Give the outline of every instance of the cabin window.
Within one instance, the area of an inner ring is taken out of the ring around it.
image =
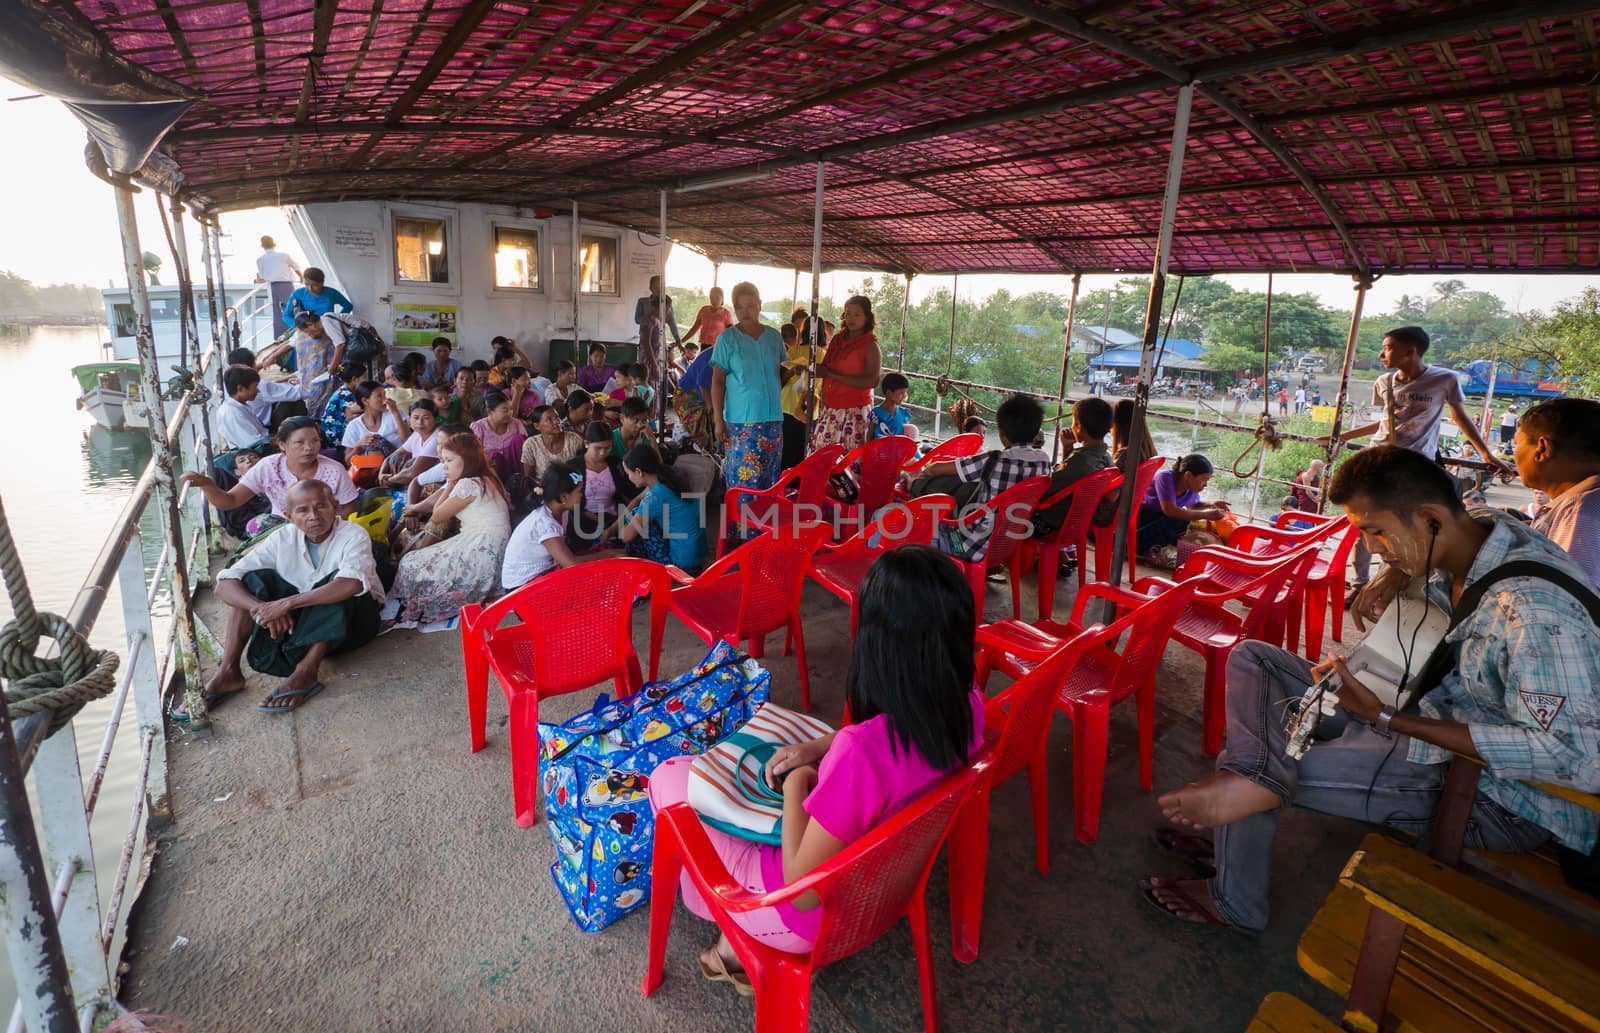
[[[539,266],[540,242],[538,231],[533,229],[495,226],[494,285],[497,289],[540,290]]]
[[[583,234],[580,239],[580,281],[582,293],[615,296],[620,294],[618,278],[618,261],[619,241],[617,237]]]
[[[444,220],[396,216],[394,220],[394,237],[397,283],[448,284],[450,280],[450,261],[447,226]]]

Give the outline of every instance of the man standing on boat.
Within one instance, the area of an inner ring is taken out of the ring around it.
[[[262,236],[259,241],[264,253],[256,259],[257,273],[256,282],[269,284],[274,320],[274,338],[281,338],[292,324],[283,314],[301,276],[301,269],[292,257],[275,249],[275,240],[270,236]]]
[[[205,687],[205,702],[211,707],[247,688],[240,662],[245,659],[255,671],[285,679],[256,709],[274,714],[295,709],[324,688],[317,675],[324,656],[356,648],[376,637],[384,592],[373,558],[369,536],[362,527],[340,518],[332,489],[320,480],[305,480],[289,488],[285,502],[290,525],[282,527],[217,575],[216,594],[230,606],[221,666]]]
[[[640,328],[639,347],[639,361],[645,365],[647,373],[647,383],[657,390],[661,390],[664,370],[662,363],[666,331],[670,329],[674,344],[681,346],[681,335],[675,319],[671,298],[665,293],[664,280],[659,274],[651,277],[649,283],[650,295],[637,299],[634,320]]]

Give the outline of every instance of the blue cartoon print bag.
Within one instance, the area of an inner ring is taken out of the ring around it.
[[[736,730],[768,697],[771,674],[724,642],[718,642],[697,666],[674,680],[650,682],[637,694],[615,702],[602,695],[592,709],[561,724],[539,723],[538,734],[547,825],[557,851],[551,875],[577,925],[588,933],[600,930],[649,899],[654,820],[648,797],[648,775],[667,758],[700,754]]]

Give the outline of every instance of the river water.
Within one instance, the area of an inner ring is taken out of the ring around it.
[[[74,406],[80,390],[70,368],[100,360],[104,327],[0,327],[0,383],[7,385],[12,411],[12,445],[0,452],[0,498],[24,564],[37,609],[65,616],[109,530],[151,455],[145,431],[109,432]],[[107,904],[130,817],[139,760],[139,735],[129,699],[90,827],[103,909]],[[84,779],[88,778],[98,755],[110,710],[109,699],[88,705],[73,723]],[[113,588],[90,635],[91,643],[126,656],[121,598]],[[151,505],[141,521],[146,570],[152,569],[160,550],[160,525],[156,506]],[[8,1019],[14,999],[9,961],[0,966],[0,1025]],[[0,599],[0,622],[11,619],[10,599]]]

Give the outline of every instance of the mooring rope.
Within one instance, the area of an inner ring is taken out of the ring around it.
[[[66,725],[86,703],[112,693],[119,659],[112,651],[93,649],[71,623],[59,615],[36,610],[24,569],[3,508],[0,504],[0,567],[15,617],[0,630],[0,678],[6,682],[5,699],[12,720],[36,713],[53,712],[50,735]],[[47,660],[34,655],[41,637],[53,638],[59,646],[59,656]]]
[[[1241,479],[1255,475],[1253,470],[1239,471],[1240,464],[1259,449],[1269,451],[1279,451],[1283,445],[1283,440],[1270,415],[1263,414],[1251,440],[1233,463],[1231,469],[1234,476]]]

